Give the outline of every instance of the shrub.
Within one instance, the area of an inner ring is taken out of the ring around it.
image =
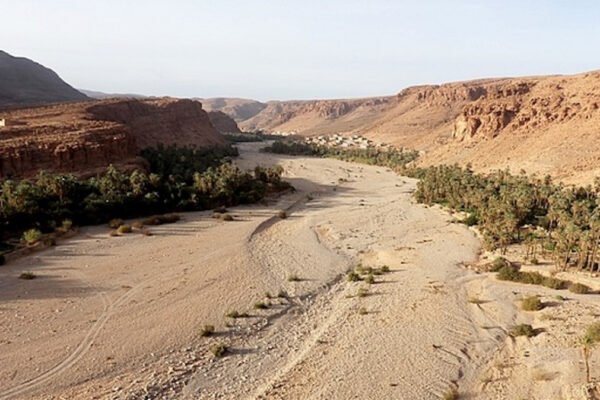
[[[503,257],[498,257],[491,263],[490,270],[492,272],[497,272],[504,267],[509,267],[512,265],[511,264],[508,260]]]
[[[26,231],[25,231],[22,236],[22,240],[25,244],[30,245],[34,244],[38,242],[42,236],[42,234],[40,230],[36,229],[30,229]]]
[[[233,311],[229,311],[226,315],[227,317],[236,319],[237,318],[243,318],[248,316],[247,313],[241,313],[236,310],[231,310]]]
[[[358,311],[359,315],[366,315],[368,312],[366,308],[364,307],[360,307]]]
[[[543,308],[543,304],[540,299],[536,296],[531,296],[522,300],[521,305],[521,309],[525,311],[537,311],[542,309]]]
[[[211,348],[211,353],[216,357],[220,357],[224,356],[227,352],[228,350],[227,346],[222,343],[220,343],[213,345]]]
[[[139,230],[143,228],[144,226],[143,222],[139,221],[135,221],[132,225],[132,227]]]
[[[61,224],[61,230],[65,232],[69,231],[72,227],[73,224],[71,219],[64,219]]]
[[[557,290],[564,288],[566,282],[562,280],[556,278],[548,277],[544,277],[541,284],[546,287]]]
[[[455,388],[451,388],[443,394],[443,399],[446,400],[457,400],[459,399],[459,395],[457,390]]]
[[[227,214],[225,214],[224,216],[223,214],[222,220],[225,221],[233,221],[234,219],[231,215]]]
[[[390,272],[390,267],[386,265],[385,265],[381,267],[380,270],[382,273],[386,273]]]
[[[277,297],[282,298],[287,298],[288,296],[287,292],[285,290],[281,289],[280,289],[277,295]]]
[[[368,296],[369,292],[370,291],[366,288],[359,288],[357,294],[358,297],[364,297]]]
[[[595,322],[587,327],[586,332],[583,338],[583,343],[588,345],[596,343],[600,341],[600,322]]]
[[[215,327],[212,325],[204,325],[204,327],[200,329],[200,333],[199,333],[201,337],[207,337],[212,335],[215,331]]]
[[[20,274],[19,278],[25,280],[32,280],[36,278],[36,276],[34,273],[30,272],[24,272]]]
[[[285,219],[287,218],[287,214],[285,210],[281,210],[280,212],[279,210],[278,217],[281,219]]]
[[[365,283],[369,284],[373,284],[375,283],[375,279],[373,274],[369,274],[365,279]]]
[[[535,331],[530,324],[519,324],[514,326],[510,329],[510,333],[512,337],[523,336],[531,337],[535,336]]]
[[[513,266],[505,265],[507,266],[503,266],[497,270],[497,279],[507,281],[519,281],[520,279],[520,272],[518,268]]]
[[[266,309],[270,306],[266,303],[261,301],[254,303],[254,308],[257,309]]]
[[[587,286],[583,284],[579,283],[572,283],[568,288],[568,290],[574,293],[579,294],[586,294],[589,292],[590,288]]]
[[[353,271],[351,271],[347,273],[346,277],[347,281],[351,282],[355,282],[361,280],[360,276],[355,272]]]
[[[132,228],[131,226],[127,224],[123,224],[117,228],[117,233],[120,234],[132,233]]]
[[[294,274],[289,274],[287,278],[288,281],[292,282],[296,282],[300,281],[300,279],[298,275]]]
[[[123,219],[117,218],[109,221],[108,226],[113,229],[117,229],[118,228],[125,223]]]

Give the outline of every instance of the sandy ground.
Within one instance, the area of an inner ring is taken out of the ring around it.
[[[153,237],[134,234],[116,238],[108,237],[108,227],[91,227],[58,246],[21,259],[0,268],[0,398],[89,399],[187,398],[192,399],[438,399],[450,388],[458,388],[462,398],[505,399],[589,398],[578,337],[600,309],[594,295],[571,295],[567,301],[554,301],[555,291],[538,287],[503,283],[460,266],[477,260],[480,244],[475,234],[440,210],[415,204],[410,197],[416,182],[385,169],[331,160],[280,156],[256,152],[259,144],[242,144],[239,165],[250,168],[257,164],[283,164],[287,179],[299,190],[272,203],[231,209],[235,222],[213,220],[211,212],[186,213],[180,223],[151,228]],[[388,265],[392,272],[378,277],[375,284],[345,281],[344,274],[358,263],[373,267]],[[518,310],[518,297],[529,293],[540,294],[548,306],[543,312],[525,313]],[[506,329],[516,322],[528,322],[544,331],[532,339],[508,337]],[[215,358],[208,349],[221,342],[230,349],[225,357]],[[216,326],[215,336],[200,338],[199,329],[207,323]],[[33,271],[39,278],[29,281],[16,279],[22,271]],[[224,314],[233,310],[249,313],[246,318],[228,319]],[[265,310],[252,308],[257,300],[272,304]],[[284,290],[288,297],[267,299],[266,292],[274,295]],[[358,297],[357,292],[368,286],[368,296]],[[288,219],[276,217],[281,209],[287,210]],[[480,304],[468,302],[473,296],[486,301]],[[592,351],[591,367],[600,363]],[[300,280],[288,280],[292,273]]]

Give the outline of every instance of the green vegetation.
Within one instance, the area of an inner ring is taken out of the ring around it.
[[[73,175],[50,174],[41,172],[35,179],[13,180],[0,180],[0,240],[19,235],[28,229],[35,229],[42,233],[55,231],[66,219],[78,226],[110,222],[111,229],[118,229],[123,223],[122,219],[159,214],[141,221],[145,226],[173,222],[180,217],[175,214],[164,214],[173,211],[191,211],[256,202],[268,194],[288,189],[289,185],[281,180],[282,167],[266,168],[258,167],[251,173],[240,170],[228,161],[227,157],[237,155],[237,149],[227,147],[204,150],[171,147],[143,150],[141,155],[149,161],[150,173],[136,171],[129,173],[120,172],[111,166],[103,174],[87,179],[79,179]]]
[[[260,142],[268,140],[280,139],[280,136],[274,135],[265,134],[261,132],[243,132],[241,133],[228,133],[224,135],[227,140],[232,143],[255,142]]]
[[[457,400],[459,399],[459,395],[457,390],[455,388],[451,388],[443,394],[443,399],[446,400]]]
[[[204,325],[204,327],[200,329],[199,335],[202,337],[207,337],[213,335],[215,331],[215,327],[212,325]]]
[[[264,148],[262,151],[280,154],[314,156],[321,157],[334,158],[346,161],[357,162],[372,165],[384,166],[393,169],[398,169],[403,168],[410,162],[414,160],[418,157],[418,152],[414,151],[403,151],[394,149],[382,150],[372,148],[366,149],[343,149],[296,142],[291,142],[275,141],[272,145]]]
[[[574,293],[579,294],[586,294],[590,291],[589,287],[583,284],[579,283],[571,283],[573,284],[569,285],[568,290]]]
[[[40,230],[36,229],[30,229],[26,231],[25,231],[22,236],[22,240],[25,244],[30,245],[32,245],[36,243],[40,240],[42,236],[42,232]]]
[[[513,326],[510,330],[510,335],[515,337],[519,336],[523,336],[532,337],[536,335],[536,333],[532,326],[528,324],[520,324]]]
[[[19,278],[25,280],[32,280],[36,278],[36,276],[34,273],[30,272],[24,272],[20,274]]]
[[[346,277],[347,281],[351,282],[355,282],[361,280],[361,278],[359,274],[353,271],[351,271],[347,273]]]
[[[497,273],[497,278],[501,280],[517,282],[528,284],[540,285],[556,290],[564,288],[569,283],[566,281],[551,277],[546,277],[537,272],[528,272],[520,271],[518,266],[508,265],[499,269]]]
[[[269,306],[269,304],[262,301],[261,301],[254,303],[254,308],[257,309],[267,309]]]
[[[228,349],[226,345],[222,343],[217,343],[219,344],[216,344],[211,347],[211,353],[216,357],[221,357],[225,355],[227,353]]]
[[[531,297],[524,298],[521,302],[521,309],[525,311],[537,311],[542,309],[543,308],[543,304],[540,299],[536,296],[529,296]]]
[[[583,343],[586,345],[591,345],[600,342],[600,322],[595,322],[587,327],[586,332],[583,338]]]
[[[289,274],[287,278],[288,281],[291,282],[297,282],[301,280],[298,275],[294,274]]]
[[[247,313],[241,313],[236,310],[231,310],[233,311],[229,311],[226,315],[226,317],[235,319],[240,318],[244,318],[248,316]]]
[[[539,251],[550,252],[558,265],[564,268],[574,266],[580,269],[596,270],[598,266],[598,247],[600,243],[600,179],[594,186],[580,187],[567,187],[562,184],[554,184],[549,176],[542,179],[535,177],[527,177],[523,172],[519,175],[512,175],[507,171],[499,171],[486,175],[474,173],[469,166],[465,168],[455,166],[439,166],[409,171],[411,175],[420,178],[415,195],[418,201],[428,204],[438,203],[459,211],[466,212],[475,219],[478,227],[484,236],[485,244],[488,249],[500,248],[503,252],[511,243],[525,243],[527,259],[538,261],[535,253]]]
[[[131,226],[127,224],[122,224],[124,225],[119,226],[117,230],[118,235],[119,234],[122,234],[131,233],[133,229],[132,228]]]

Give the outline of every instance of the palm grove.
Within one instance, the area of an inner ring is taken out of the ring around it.
[[[431,204],[437,203],[465,213],[465,217],[461,222],[470,225],[477,225],[483,235],[486,248],[504,251],[509,244],[522,243],[526,246],[528,260],[535,262],[540,251],[552,256],[558,265],[563,268],[573,266],[581,269],[598,270],[598,248],[600,240],[600,180],[586,187],[568,187],[560,183],[555,185],[549,175],[543,178],[525,176],[524,172],[515,176],[507,170],[484,174],[474,173],[470,166],[462,168],[457,165],[444,165],[421,168],[409,165],[416,157],[416,153],[396,150],[382,151],[371,149],[362,150],[358,149],[346,150],[296,143],[276,142],[265,150],[277,153],[329,157],[389,167],[404,175],[420,179],[414,196],[420,203]]]

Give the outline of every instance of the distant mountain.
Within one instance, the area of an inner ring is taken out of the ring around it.
[[[89,98],[86,95],[76,90],[65,82],[53,71],[27,58],[15,57],[5,52],[0,50],[0,106],[24,104],[34,104],[85,100]]]
[[[254,100],[237,98],[213,98],[199,99],[203,104],[203,108],[208,112],[213,111],[220,111],[232,117],[238,123],[249,119],[260,113],[263,109],[267,108],[267,104]]]
[[[138,95],[140,94],[107,93],[99,91],[90,90],[84,89],[77,89],[81,92],[91,98],[99,99],[116,98],[134,98],[141,99],[150,97],[154,98],[152,96]]]

